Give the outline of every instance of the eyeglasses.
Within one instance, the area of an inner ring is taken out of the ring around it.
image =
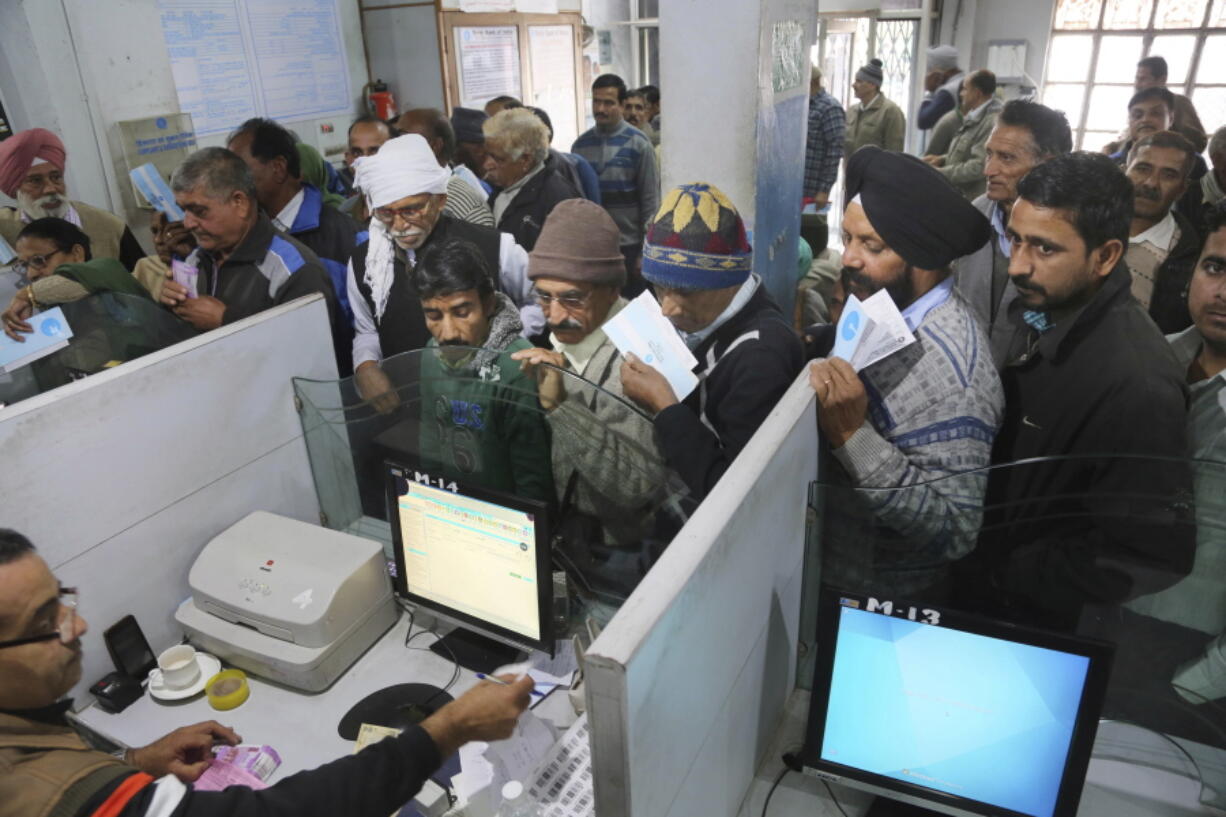
[[[56,629],[38,634],[7,641],[0,642],[0,649],[59,639],[63,644],[69,644],[75,639],[80,628],[77,613],[79,595],[76,587],[60,587],[59,592],[59,608]]]
[[[24,261],[20,260],[14,262],[11,267],[21,278],[26,278],[29,269],[41,270],[45,269],[51,259],[62,252],[60,249],[47,254],[31,256]]]
[[[61,185],[63,181],[63,174],[57,171],[54,171],[45,176],[41,175],[35,175],[27,176],[21,183],[21,188],[29,192],[41,192],[46,186],[48,182],[57,187]]]
[[[380,207],[374,209],[373,216],[385,224],[391,225],[398,216],[406,221],[420,218],[428,209],[433,199],[431,198],[420,204],[397,208]]]
[[[590,299],[592,291],[581,293],[573,291],[555,295],[532,289],[532,296],[541,307],[547,309],[552,303],[557,302],[565,309],[572,310],[582,308]]]

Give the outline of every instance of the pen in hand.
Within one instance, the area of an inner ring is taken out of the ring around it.
[[[509,686],[509,683],[494,676],[481,673],[476,673],[476,677],[481,680],[485,680],[500,685]],[[545,694],[534,688],[530,691],[532,695],[542,696]]]

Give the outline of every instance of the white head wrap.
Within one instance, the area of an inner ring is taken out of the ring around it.
[[[372,214],[374,210],[405,198],[425,193],[444,194],[452,172],[440,164],[424,138],[416,134],[408,134],[386,141],[374,156],[360,157],[354,163],[354,185],[364,194],[371,216],[364,280],[370,288],[377,321],[382,318],[393,281],[394,261],[394,245],[387,226]]]

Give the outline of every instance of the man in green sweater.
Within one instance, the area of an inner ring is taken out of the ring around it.
[[[493,275],[477,247],[458,239],[427,248],[413,273],[413,285],[419,296],[428,329],[432,337],[421,357],[421,396],[420,465],[437,475],[472,485],[550,502],[554,496],[549,432],[539,405],[535,382],[509,354],[532,347],[520,335],[522,327],[518,309],[509,298],[495,290]]]

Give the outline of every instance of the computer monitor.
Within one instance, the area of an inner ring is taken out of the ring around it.
[[[492,672],[498,665],[515,662],[520,650],[553,653],[551,551],[547,507],[543,502],[464,485],[405,464],[387,462],[385,475],[396,568],[394,591],[404,599],[459,627],[431,649],[477,672]]]
[[[1102,642],[1023,628],[943,609],[822,588],[816,669],[802,763],[807,773],[949,815],[1006,815],[1010,817],[1072,817],[1077,810],[1106,688],[1113,647]]]

